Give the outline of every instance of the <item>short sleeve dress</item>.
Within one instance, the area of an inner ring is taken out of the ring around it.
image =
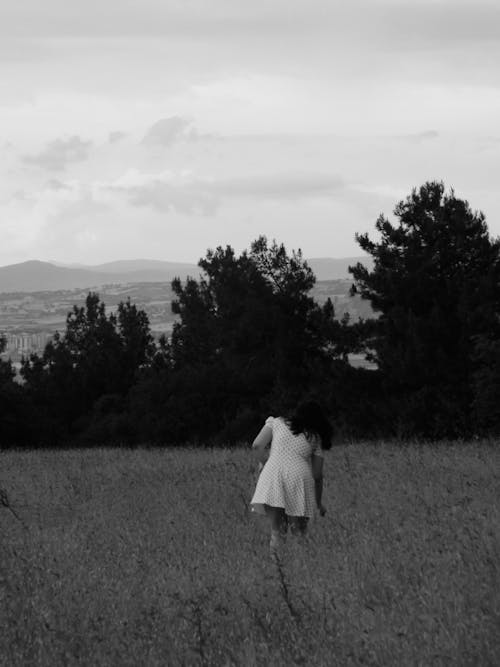
[[[309,439],[303,434],[295,435],[282,417],[277,418],[269,417],[265,422],[272,430],[272,438],[269,458],[265,464],[259,476],[251,504],[252,511],[261,514],[265,514],[265,505],[284,509],[286,514],[290,516],[298,516],[313,517],[315,512],[315,487],[312,471],[312,455],[324,456],[318,439]]]

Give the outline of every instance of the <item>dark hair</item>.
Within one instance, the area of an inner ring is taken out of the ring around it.
[[[321,405],[317,401],[311,400],[302,402],[298,405],[289,420],[290,430],[296,435],[303,433],[309,438],[315,436],[321,440],[321,445],[322,449],[327,450],[331,448],[331,441],[333,433],[333,429]]]

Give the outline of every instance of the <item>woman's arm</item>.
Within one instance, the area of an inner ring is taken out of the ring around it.
[[[323,480],[323,457],[312,454],[312,472],[315,483],[315,496],[316,504],[322,516],[327,512],[322,504]]]
[[[264,463],[267,459],[269,455],[269,446],[271,442],[272,438],[272,431],[271,426],[265,425],[253,441],[252,448],[258,461]]]

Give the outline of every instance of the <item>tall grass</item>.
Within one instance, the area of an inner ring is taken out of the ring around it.
[[[369,444],[339,446],[327,454],[324,498],[328,514],[312,522],[308,538],[302,544],[289,537],[280,563],[273,563],[268,554],[268,527],[264,519],[250,514],[248,503],[255,483],[249,450],[91,450],[0,453],[0,488],[4,491],[0,508],[0,664],[9,665],[500,665],[499,498],[500,449],[488,444],[453,443],[448,446]]]

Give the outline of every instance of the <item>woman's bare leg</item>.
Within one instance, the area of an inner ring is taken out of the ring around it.
[[[279,508],[266,505],[265,507],[267,516],[270,518],[271,528],[270,550],[272,555],[277,555],[284,541],[286,534],[288,525],[287,516],[285,513],[283,508]]]

